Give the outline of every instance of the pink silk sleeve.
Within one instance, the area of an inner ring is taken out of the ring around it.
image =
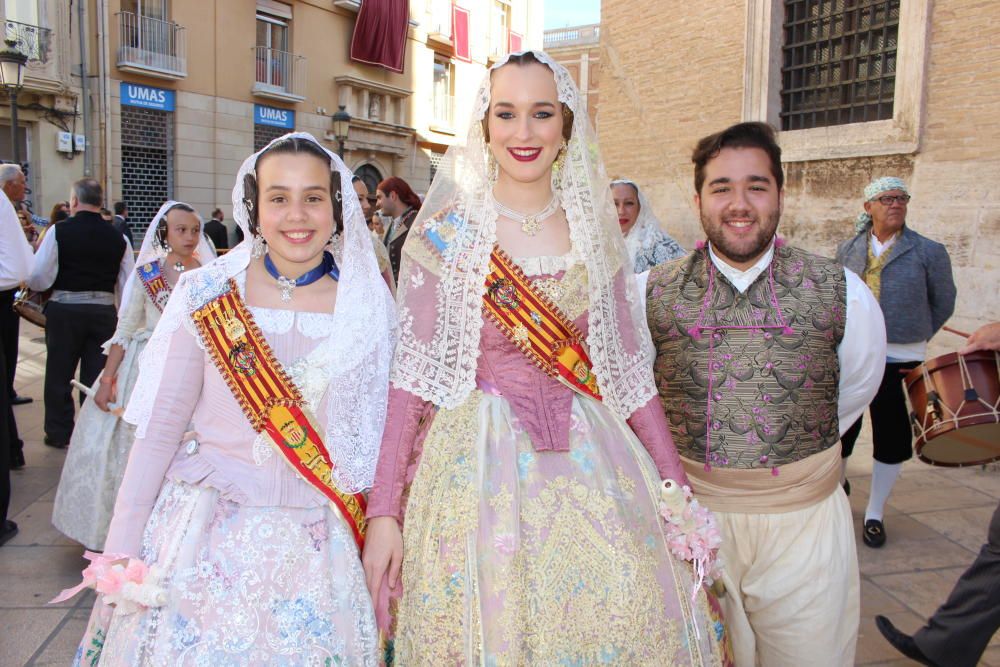
[[[181,325],[172,335],[162,379],[157,390],[155,408],[146,430],[146,437],[136,440],[132,448],[117,499],[104,550],[138,557],[144,530],[171,462],[177,452],[201,394],[206,357],[192,334]]]
[[[377,464],[374,485],[369,494],[367,510],[367,517],[392,516],[402,523],[404,489],[408,480],[408,476],[412,476],[411,468],[420,452],[420,438],[422,426],[433,410],[433,404],[405,390],[390,387],[388,400],[386,424]]]
[[[654,396],[644,405],[636,410],[628,419],[628,423],[653,460],[661,479],[671,479],[683,485],[690,485],[674,444],[659,397]]]

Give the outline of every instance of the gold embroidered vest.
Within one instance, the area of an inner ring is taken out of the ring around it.
[[[837,348],[843,336],[846,316],[846,282],[843,268],[834,261],[783,245],[776,247],[771,266],[742,294],[712,264],[705,249],[652,269],[647,286],[647,318],[657,355],[653,372],[678,452],[685,458],[728,468],[773,468],[802,459],[835,445],[839,441],[838,418],[839,370]]]

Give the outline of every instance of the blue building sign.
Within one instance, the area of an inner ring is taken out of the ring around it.
[[[121,82],[120,91],[121,105],[126,106],[133,106],[171,112],[175,111],[175,91],[168,90],[126,82]]]
[[[254,106],[254,124],[259,125],[264,125],[281,128],[289,130],[293,130],[295,126],[295,112],[291,110],[282,109],[256,104]]]

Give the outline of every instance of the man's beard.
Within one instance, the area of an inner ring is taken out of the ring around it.
[[[754,219],[757,226],[757,232],[749,249],[742,250],[726,239],[723,232],[725,224],[721,219],[717,224],[700,212],[702,226],[715,252],[736,263],[745,263],[755,259],[764,253],[774,237],[780,217],[780,211],[774,211],[762,225],[760,219]]]

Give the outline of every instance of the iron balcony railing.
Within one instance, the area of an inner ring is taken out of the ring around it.
[[[27,56],[29,61],[44,63],[48,62],[51,40],[51,29],[8,20],[4,22],[4,40],[16,42],[15,49]]]
[[[176,23],[139,15],[132,12],[118,12],[119,42],[117,61],[118,67],[139,69],[171,78],[186,77],[186,36],[185,29]]]
[[[305,57],[293,53],[265,47],[260,46],[254,47],[255,57],[255,84],[253,92],[265,96],[298,100],[305,99],[304,88],[306,77],[305,67],[306,63]]]

